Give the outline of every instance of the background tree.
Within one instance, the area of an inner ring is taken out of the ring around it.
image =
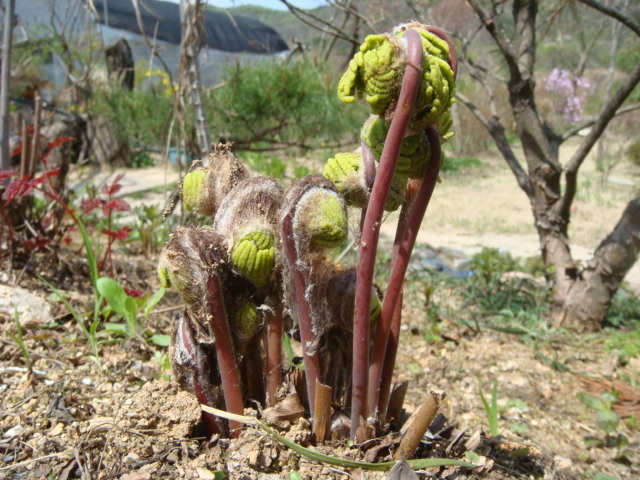
[[[601,108],[600,113],[595,118],[571,125],[562,132],[547,120],[539,107],[536,88],[536,51],[539,46],[540,29],[538,0],[515,0],[511,3],[511,17],[504,13],[507,3],[493,0],[489,8],[482,2],[468,1],[497,47],[496,55],[500,57],[495,69],[488,68],[489,62],[476,60],[478,56],[473,50],[470,36],[466,39],[463,58],[470,74],[484,86],[489,102],[489,113],[485,112],[464,95],[458,97],[488,130],[523,191],[529,198],[541,247],[542,258],[553,282],[553,295],[559,322],[585,329],[598,329],[605,319],[613,296],[627,273],[637,259],[640,248],[640,195],[629,202],[613,231],[601,242],[590,261],[580,268],[573,259],[568,232],[572,204],[576,196],[579,169],[596,143],[615,116],[636,109],[638,105],[623,106],[640,81],[640,64],[635,65]],[[516,131],[522,143],[524,162],[515,153],[507,139],[505,121],[497,112],[495,98],[498,93],[494,86],[501,83],[506,89]],[[619,22],[640,38],[640,26],[626,13],[591,0],[578,0]],[[559,146],[585,128],[588,132],[568,162],[563,165],[559,159]],[[499,72],[506,67],[507,75],[502,79]],[[551,12],[550,19],[560,12]],[[563,7],[574,2],[562,2]]]

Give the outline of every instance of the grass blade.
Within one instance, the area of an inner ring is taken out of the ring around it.
[[[252,417],[234,414],[204,405],[201,405],[202,410],[208,413],[230,420],[260,428],[284,445],[299,454],[311,460],[326,464],[347,468],[360,469],[372,471],[388,471],[397,463],[396,461],[375,463],[366,462],[344,459],[320,453],[302,446],[291,441],[280,435],[267,425]],[[416,459],[405,461],[410,465],[413,470],[439,466],[457,466],[469,468],[475,467],[475,465],[461,460],[441,458],[430,458],[426,459]]]

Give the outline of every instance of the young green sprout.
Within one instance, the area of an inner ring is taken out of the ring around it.
[[[214,227],[227,242],[232,266],[236,273],[252,282],[255,286],[261,288],[267,286],[274,272],[276,261],[277,233],[278,212],[282,203],[283,189],[279,184],[269,177],[259,176],[243,180],[223,199],[215,216]]]
[[[244,409],[239,372],[236,363],[235,354],[224,304],[224,297],[220,277],[227,275],[224,244],[221,237],[211,228],[181,227],[173,234],[161,253],[158,271],[161,284],[176,288],[187,306],[188,318],[197,342],[214,344],[226,409],[233,413],[242,414]],[[230,427],[234,436],[239,434],[240,423],[230,421]],[[195,376],[201,378],[201,373],[196,371]],[[199,362],[195,368],[200,369]]]
[[[321,381],[318,353],[318,340],[329,323],[324,314],[323,304],[317,302],[317,297],[314,293],[315,279],[322,275],[325,265],[324,248],[340,246],[347,238],[348,226],[345,206],[332,183],[320,175],[309,175],[295,184],[286,192],[280,215],[280,223],[283,251],[286,261],[285,290],[289,292],[291,314],[296,318],[300,333],[305,367],[305,377],[311,417],[314,418],[315,393],[316,380]]]
[[[241,181],[248,177],[248,172],[226,145],[217,145],[209,156],[209,166],[196,168],[185,175],[182,185],[182,196],[185,209],[209,217],[213,217],[225,196]]]
[[[380,373],[386,350],[386,343],[375,344],[373,372],[369,372],[369,313],[372,283],[379,231],[382,216],[393,182],[399,182],[405,187],[409,178],[422,178],[425,174],[425,164],[436,163],[436,180],[440,161],[440,135],[450,136],[451,117],[457,65],[450,41],[444,32],[416,23],[396,27],[390,34],[369,36],[350,64],[339,85],[339,97],[347,104],[364,95],[374,115],[366,122],[362,132],[363,145],[379,162],[375,178],[362,224],[361,246],[356,286],[353,352],[351,437],[355,438],[362,420],[376,413]],[[413,231],[407,226],[400,224],[396,238],[403,241],[403,249],[395,248],[392,269],[396,262],[396,254],[402,257],[410,255],[413,244],[411,239]],[[389,335],[391,318],[385,313],[384,304],[377,335]],[[427,207],[424,198],[415,207],[405,203],[406,209],[419,227],[418,213]],[[390,306],[397,307],[398,294],[394,292]],[[404,273],[397,275],[392,280],[401,284]],[[426,185],[424,193],[429,191]]]

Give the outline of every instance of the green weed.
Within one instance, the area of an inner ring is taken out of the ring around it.
[[[100,294],[107,302],[112,311],[122,317],[125,321],[124,323],[110,322],[105,322],[104,327],[106,332],[119,334],[124,336],[141,338],[142,328],[138,321],[138,309],[143,308],[143,321],[145,321],[152,310],[161,299],[165,292],[165,288],[160,288],[148,301],[146,298],[138,299],[128,294],[122,286],[116,281],[111,278],[105,277],[101,277],[97,283],[97,289]],[[168,346],[169,338],[167,335],[154,335],[149,338],[153,343],[164,347]]]
[[[14,308],[14,320],[16,328],[16,336],[9,332],[8,334],[18,345],[21,351],[24,363],[29,367],[31,366],[31,356],[29,351],[24,342],[22,326],[21,325],[17,308]]]
[[[490,403],[487,400],[482,390],[482,383],[480,378],[478,378],[480,396],[484,407],[488,422],[490,435],[494,437],[498,436],[498,414],[499,416],[497,401],[498,383],[497,379],[493,381]]]

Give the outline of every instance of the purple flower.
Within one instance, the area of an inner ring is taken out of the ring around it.
[[[589,81],[585,78],[580,77],[576,78],[567,70],[554,68],[544,81],[544,90],[556,93],[562,100],[557,105],[556,110],[568,123],[579,123],[583,118],[583,107],[582,103],[584,95],[591,85]]]

